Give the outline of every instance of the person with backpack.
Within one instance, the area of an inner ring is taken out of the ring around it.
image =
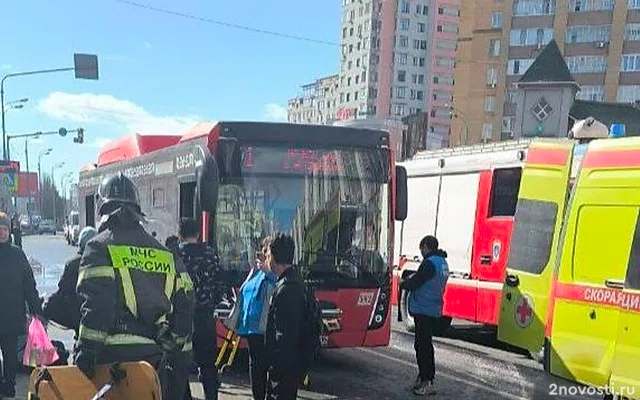
[[[270,303],[275,289],[275,284],[278,277],[269,267],[266,263],[266,257],[271,239],[267,236],[262,242],[262,248],[246,279],[239,289],[235,305],[228,319],[224,321],[226,327],[247,340],[249,353],[250,381],[254,400],[264,400],[266,395],[267,377],[267,363],[265,359],[265,334]]]
[[[269,268],[277,274],[276,289],[271,302],[267,319],[265,339],[265,345],[268,363],[268,373],[267,400],[295,400],[301,380],[301,370],[306,372],[305,359],[305,335],[307,331],[307,289],[297,269],[292,266],[294,259],[295,243],[292,237],[282,232],[274,235],[266,255],[266,261]]]

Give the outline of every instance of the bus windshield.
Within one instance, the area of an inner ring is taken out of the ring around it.
[[[384,281],[388,272],[388,226],[389,210],[387,181],[388,169],[387,152],[379,149],[308,149],[272,147],[242,147],[243,167],[241,183],[221,185],[216,218],[215,241],[223,268],[245,274],[255,262],[263,238],[275,232],[285,232],[292,235],[296,243],[295,263],[301,268],[306,279],[320,285],[338,287],[377,287]]]

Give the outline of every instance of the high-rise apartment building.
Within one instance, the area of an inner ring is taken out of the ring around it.
[[[336,118],[340,120],[357,119],[401,120],[405,116],[427,112],[429,116],[427,141],[435,148],[447,143],[451,122],[449,108],[452,98],[453,73],[459,18],[459,0],[342,0],[341,54]]]
[[[455,71],[454,104],[455,118],[452,123],[452,145],[463,144],[467,135],[469,143],[512,138],[514,132],[516,93],[513,87],[547,43],[553,38],[557,41],[571,73],[581,88],[576,98],[596,101],[619,102],[633,102],[640,99],[640,0],[463,0],[461,8],[461,20]]]
[[[316,124],[332,124],[336,119],[338,89],[339,75],[332,75],[330,76],[321,78],[312,83],[302,86],[302,94],[289,100],[287,109],[288,121],[293,123]]]

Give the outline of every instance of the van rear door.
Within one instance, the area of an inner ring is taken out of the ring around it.
[[[503,289],[498,330],[498,340],[535,352],[543,349],[546,317],[553,268],[556,258],[557,246],[566,203],[574,143],[569,140],[536,140],[530,145],[523,169],[508,260],[507,273]]]

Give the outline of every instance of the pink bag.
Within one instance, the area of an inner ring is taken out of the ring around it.
[[[25,366],[34,367],[50,365],[56,362],[59,358],[55,348],[49,338],[45,328],[40,320],[34,317],[32,317],[28,327],[28,331],[27,340],[24,352],[23,363]]]

